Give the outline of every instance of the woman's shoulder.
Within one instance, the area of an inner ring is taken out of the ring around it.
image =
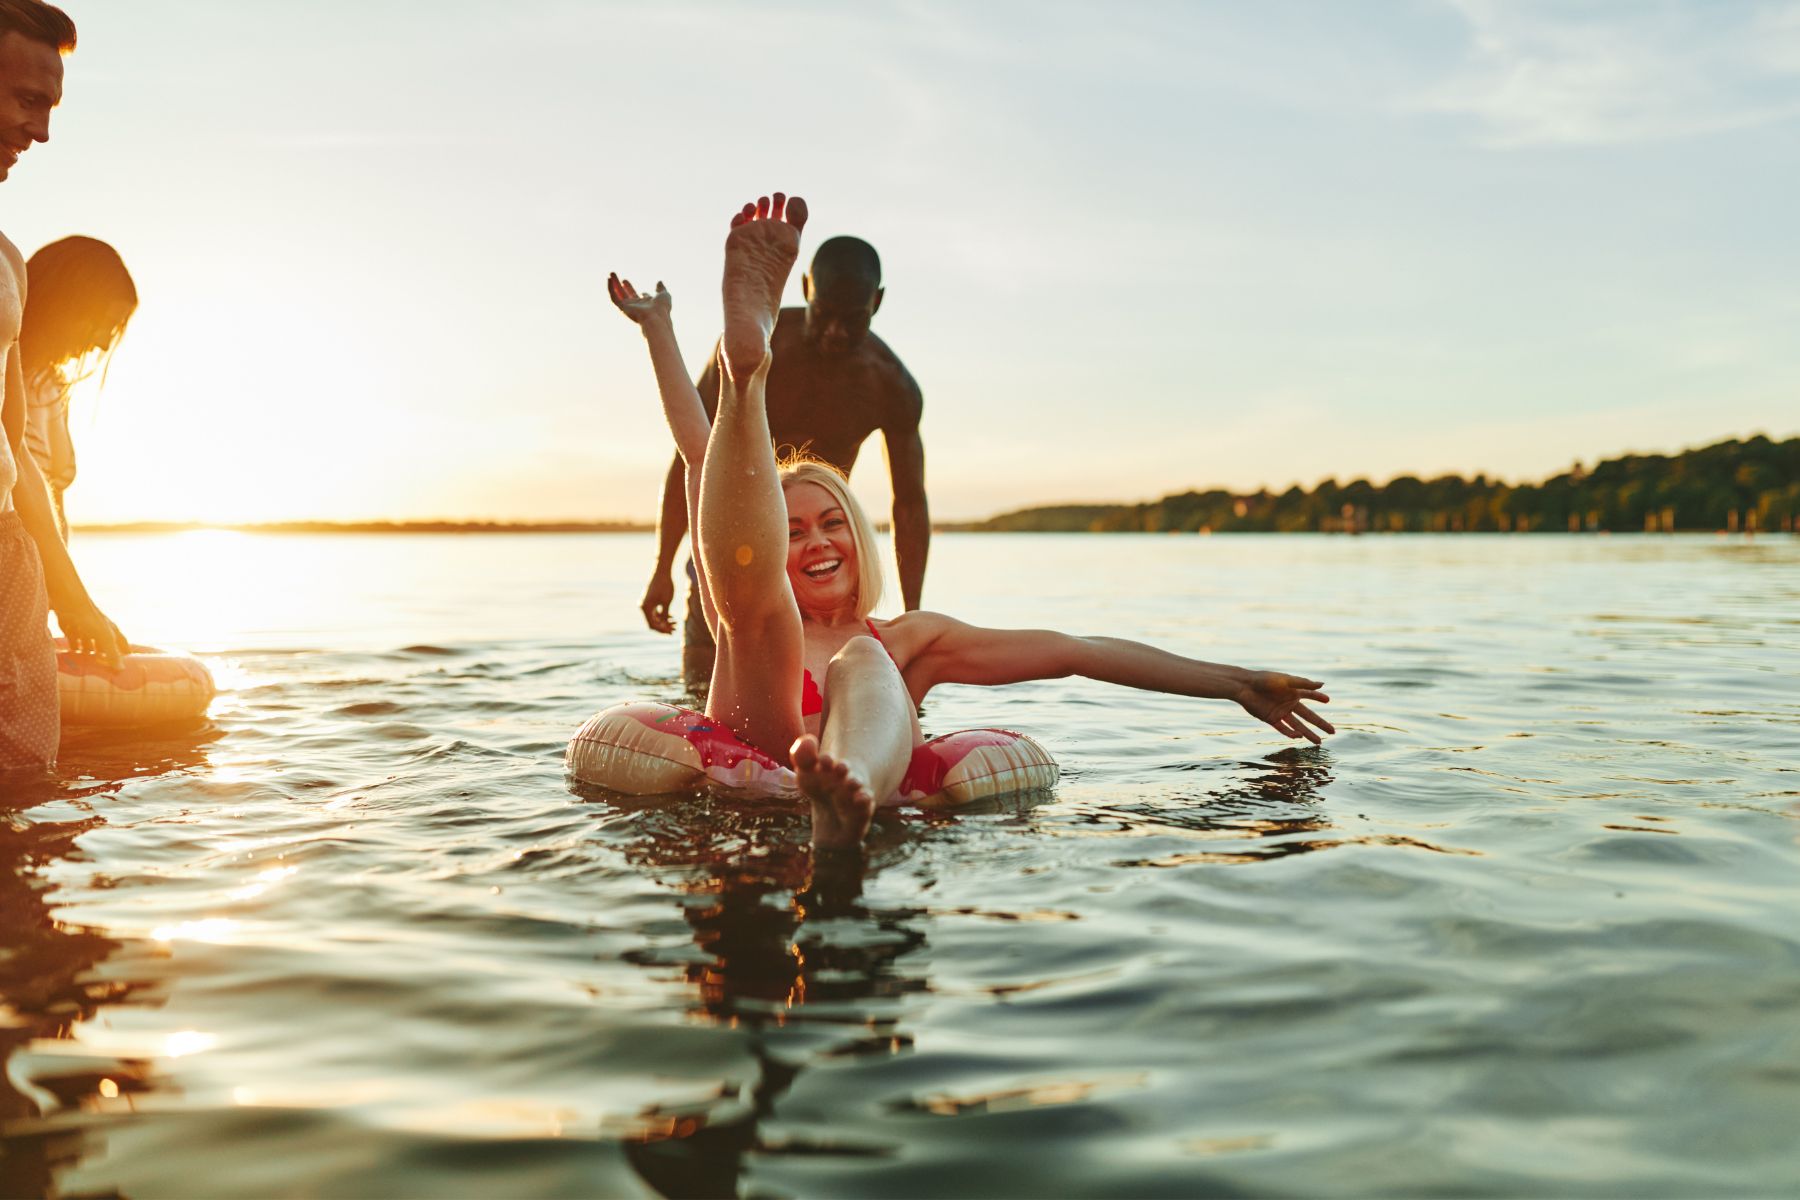
[[[25,380],[25,394],[28,407],[35,410],[52,410],[67,407],[70,387],[56,371],[31,376]]]
[[[914,610],[886,620],[874,619],[872,623],[879,637],[898,661],[904,664],[926,650],[950,629],[962,627],[962,623],[944,614],[926,610]]]
[[[871,623],[885,636],[891,631],[904,634],[927,630],[937,630],[960,623],[945,614],[928,610],[912,610],[891,618],[872,618]]]

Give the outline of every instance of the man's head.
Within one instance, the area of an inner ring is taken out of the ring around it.
[[[867,335],[871,319],[880,306],[882,295],[880,259],[872,246],[856,237],[833,237],[820,245],[802,285],[807,304],[805,328],[806,336],[823,354],[835,356],[853,352]]]
[[[0,180],[5,179],[18,158],[32,143],[48,141],[51,110],[61,101],[63,76],[62,55],[74,49],[77,35],[73,22],[62,10],[37,0],[0,0]]]

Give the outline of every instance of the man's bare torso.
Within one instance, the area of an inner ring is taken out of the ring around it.
[[[772,339],[772,361],[766,388],[768,418],[771,432],[779,450],[803,448],[848,472],[855,462],[863,442],[875,431],[895,424],[909,429],[916,424],[918,388],[902,363],[878,336],[870,332],[855,350],[840,357],[821,356],[805,337],[805,309],[783,309]],[[717,411],[717,366],[708,366],[700,390],[710,413]]]
[[[6,395],[6,361],[19,337],[24,309],[26,281],[25,261],[15,245],[0,233],[0,400],[4,403],[5,435],[10,445],[18,446],[24,430],[24,397]]]

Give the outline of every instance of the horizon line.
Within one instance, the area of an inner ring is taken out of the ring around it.
[[[460,533],[629,532],[655,532],[655,520],[616,518],[570,518],[528,519],[498,518],[449,518],[328,520],[306,519],[254,522],[140,520],[128,522],[72,522],[70,528],[86,533],[173,532],[212,530],[273,533],[426,532]],[[1329,482],[1343,488],[1362,481],[1382,490],[1401,479],[1410,478],[1426,482],[1454,478],[1506,487],[1538,486],[1574,472],[1584,476],[1608,462],[1647,457],[1672,458],[1732,443],[1740,444],[1763,440],[1781,445],[1795,438],[1775,438],[1761,431],[1745,435],[1723,437],[1674,451],[1630,451],[1595,461],[1591,469],[1576,458],[1570,469],[1535,482],[1512,483],[1482,470],[1468,476],[1454,473],[1428,479],[1403,471],[1378,485],[1366,476],[1355,476],[1349,485],[1337,484],[1338,475],[1326,476],[1307,488],[1297,481],[1281,493],[1264,484],[1249,492],[1218,486],[1168,493],[1156,499],[1065,501],[1031,504],[980,517],[931,522],[933,532],[962,532],[1004,517],[1050,509],[1146,507],[1180,496],[1221,493],[1246,499],[1285,494],[1297,487],[1310,494]],[[875,522],[878,532],[891,532],[887,522]]]

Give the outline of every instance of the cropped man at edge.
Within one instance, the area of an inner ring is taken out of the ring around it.
[[[919,428],[923,399],[918,385],[894,352],[868,328],[884,297],[879,256],[871,245],[855,237],[836,237],[821,243],[802,282],[806,308],[781,310],[771,341],[772,362],[766,386],[769,428],[777,448],[803,450],[849,474],[869,434],[882,431],[892,490],[892,532],[905,611],[919,610],[930,539],[930,520],[924,480],[924,454]],[[674,566],[677,550],[688,529],[684,462],[678,453],[665,478],[658,521],[658,558],[641,606],[648,626],[657,632],[673,633]],[[703,688],[711,677],[715,649],[694,590],[691,563],[687,609],[683,624],[683,678],[691,689]],[[720,383],[717,346],[697,385],[709,416],[716,416]]]
[[[23,447],[26,399],[18,345],[27,288],[25,259],[11,241],[0,235],[0,345],[5,348],[3,415],[5,438],[0,443],[0,772],[52,767],[60,741],[55,655],[47,628],[47,608],[53,608],[72,647],[117,665],[125,640],[89,598],[62,542],[48,489],[30,454]],[[63,55],[76,46],[75,26],[63,11],[37,0],[0,0],[0,180],[5,180],[32,143],[48,142],[50,114],[62,96]]]

